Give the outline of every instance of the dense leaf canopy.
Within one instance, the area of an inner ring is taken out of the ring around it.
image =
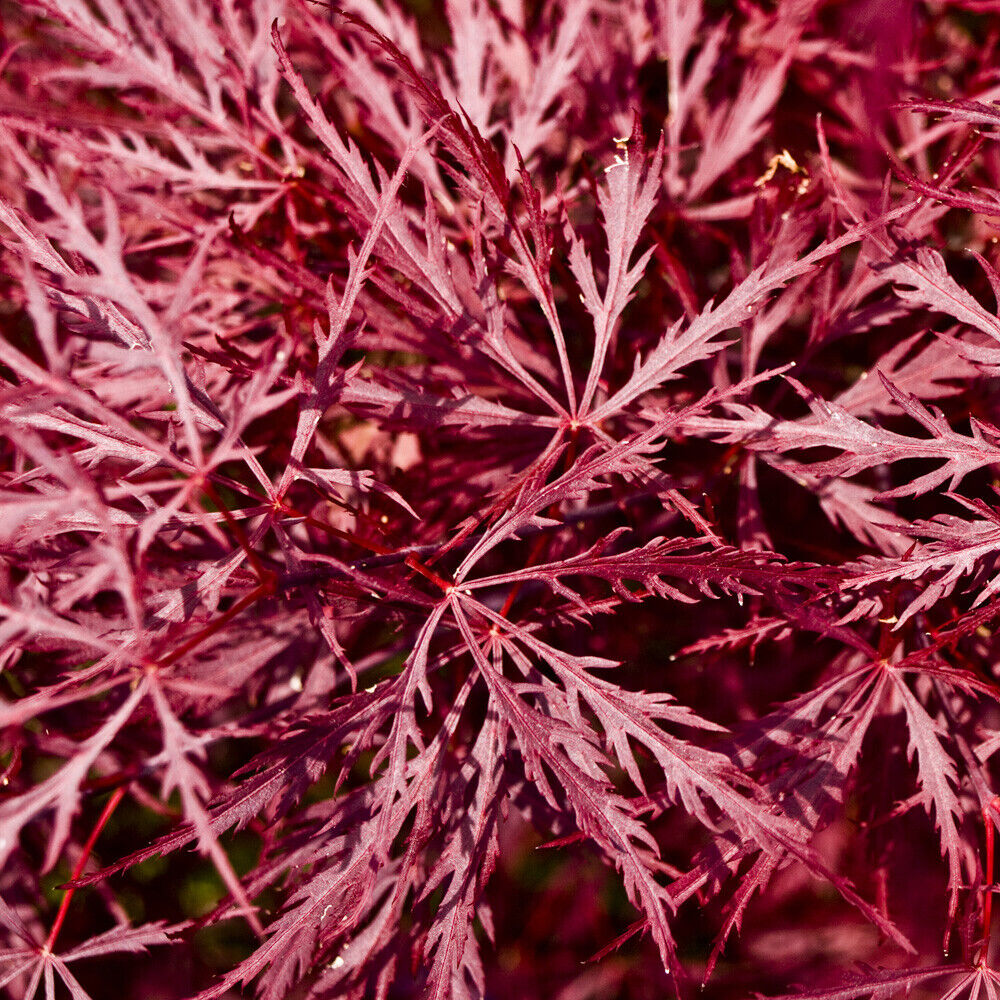
[[[0,5],[0,878],[0,985],[13,997],[556,998],[758,994],[836,1000],[900,996],[999,997],[991,947],[1000,685],[999,319],[1000,145],[998,4],[990,0],[594,0],[311,3],[303,0],[35,0]]]

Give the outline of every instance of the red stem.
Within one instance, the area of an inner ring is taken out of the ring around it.
[[[446,593],[452,588],[453,584],[439,575],[428,567],[418,558],[414,554],[410,554],[405,560],[405,565],[419,573],[429,580]]]
[[[991,933],[994,872],[994,823],[989,810],[1000,811],[1000,795],[986,807],[982,810],[985,827],[985,884],[983,892],[982,915],[982,930],[983,948],[982,961],[986,963],[988,956],[990,931]]]
[[[241,525],[233,517],[227,506],[221,500],[212,484],[207,480],[202,483],[202,487],[205,493],[217,507],[230,530],[245,554],[258,581],[263,582],[266,576],[266,572],[256,552],[250,545]]]
[[[983,821],[986,825],[986,865],[985,878],[986,884],[983,888],[983,953],[980,958],[981,963],[988,961],[990,948],[990,932],[993,928],[993,820],[989,813],[991,809],[995,812],[1000,812],[1000,794],[990,804],[983,809]]]
[[[987,885],[984,889],[984,895],[982,909],[982,934],[984,941],[989,933],[992,916],[992,893],[989,887],[993,882],[994,862],[994,833],[993,824],[987,810],[984,810],[984,818],[986,833],[986,879]]]
[[[120,785],[111,795],[84,846],[82,853],[73,870],[70,882],[81,876],[98,837],[126,793],[129,785]],[[58,911],[47,939],[43,947],[44,952],[51,953],[60,930],[63,924],[76,889],[72,887],[65,891]]]
[[[393,554],[396,550],[390,547],[384,546],[377,542],[363,539],[353,533],[344,531],[327,524],[309,515],[299,513],[295,509],[282,504],[282,512],[294,518],[300,518],[311,526],[332,536],[351,543],[379,555],[386,555]]]
[[[267,579],[238,601],[226,611],[177,647],[170,653],[156,662],[156,667],[165,667],[175,662],[184,655],[220,629],[244,610],[262,597],[273,592],[275,581],[274,574],[270,574]]]

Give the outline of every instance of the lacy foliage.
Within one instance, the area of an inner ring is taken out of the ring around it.
[[[0,983],[15,997],[152,995],[154,976],[184,952],[186,971],[155,985],[176,997],[658,997],[701,980],[720,997],[759,992],[840,1000],[922,991],[997,997],[989,951],[999,702],[1000,512],[993,478],[1000,459],[1000,279],[992,264],[1000,208],[995,13],[988,0],[704,4],[699,0],[456,0],[413,7],[354,0],[343,11],[298,0],[35,0],[6,5],[0,86],[0,237],[2,241],[0,687]]]

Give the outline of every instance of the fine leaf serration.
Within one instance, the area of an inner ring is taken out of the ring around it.
[[[36,0],[0,3],[0,932],[0,988],[10,997],[353,1000],[707,996],[889,1000],[898,995],[997,1000],[992,908],[1000,727],[1000,422],[998,4],[990,0],[419,0]]]

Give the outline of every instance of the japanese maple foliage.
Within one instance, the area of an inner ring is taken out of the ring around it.
[[[547,998],[777,995],[847,1000],[898,995],[1000,998],[993,960],[994,831],[1000,827],[1000,490],[1000,277],[995,246],[1000,229],[1000,4],[990,0],[448,0],[444,2],[260,0],[34,0],[0,4],[0,332],[0,984],[12,998]]]

